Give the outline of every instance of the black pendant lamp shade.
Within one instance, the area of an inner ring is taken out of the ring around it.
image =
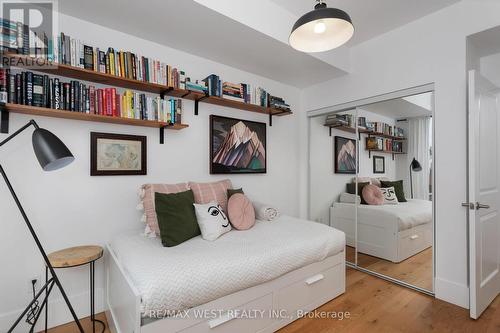
[[[64,167],[74,161],[74,157],[64,143],[56,136],[48,130],[41,128],[36,128],[32,136],[32,142],[35,154],[41,166],[44,171],[53,171]]]
[[[327,51],[338,47],[344,44],[351,39],[354,33],[354,28],[350,16],[345,12],[336,8],[327,8],[326,4],[321,1],[319,1],[314,10],[304,15],[296,21],[293,27],[289,38],[289,42],[292,47],[300,51],[310,53]]]

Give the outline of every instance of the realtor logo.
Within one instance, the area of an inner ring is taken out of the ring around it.
[[[53,36],[57,36],[57,24],[58,20],[57,13],[57,1],[46,0],[42,1],[4,0],[0,0],[1,4],[1,34],[0,49],[2,52],[2,65],[7,66],[14,66],[19,65],[19,58],[13,59],[5,56],[5,53],[18,54],[38,59],[42,59],[42,61],[23,61],[22,67],[29,67],[52,66],[53,56]]]

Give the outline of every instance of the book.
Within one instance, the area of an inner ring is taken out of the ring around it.
[[[43,85],[43,76],[38,74],[33,74],[33,90],[32,94],[33,100],[32,102],[33,106],[42,107],[44,106],[43,101],[44,88]]]
[[[84,50],[84,68],[90,70],[94,70],[94,51],[92,47],[87,45],[85,45],[83,46]]]

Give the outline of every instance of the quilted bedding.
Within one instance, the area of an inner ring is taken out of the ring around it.
[[[141,235],[124,235],[116,238],[109,244],[142,297],[142,314],[145,318],[150,311],[179,311],[194,307],[233,293],[277,278],[289,272],[342,252],[345,245],[345,236],[343,232],[321,224],[281,215],[277,220],[270,222],[258,221],[252,229],[245,231],[233,230],[213,242],[205,241],[199,236],[177,246],[169,248],[162,246],[159,238],[148,238]]]

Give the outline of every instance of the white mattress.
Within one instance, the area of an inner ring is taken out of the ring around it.
[[[345,236],[343,232],[318,223],[283,216],[272,222],[257,221],[256,225],[248,231],[233,230],[213,242],[206,241],[198,236],[175,247],[163,247],[159,238],[147,238],[141,235],[121,236],[111,242],[111,247],[141,295],[142,299],[142,315],[147,316],[150,311],[170,311],[183,310],[200,305],[241,290],[269,281],[294,270],[343,252],[345,244]]]
[[[397,223],[399,231],[410,229],[414,227],[432,222],[432,201],[413,199],[407,199],[409,202],[402,202],[397,205],[358,205],[358,221],[363,222],[377,220],[383,223]],[[334,203],[334,212],[335,216],[354,219],[354,215],[355,205],[348,203]]]

